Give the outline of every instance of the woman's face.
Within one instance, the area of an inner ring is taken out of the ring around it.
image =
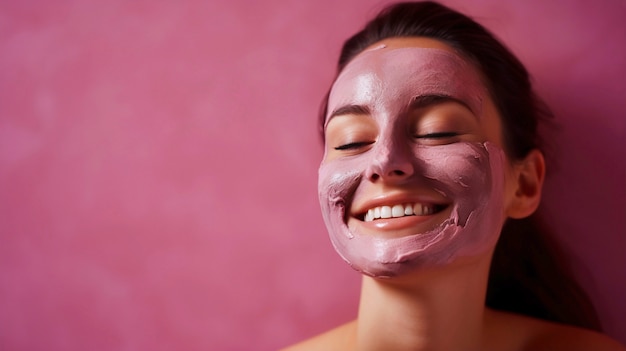
[[[479,73],[474,66],[459,56],[447,45],[435,40],[423,38],[393,38],[377,43],[354,58],[339,75],[331,90],[325,124],[325,153],[319,172],[319,194],[323,215],[335,249],[354,268],[366,274],[379,277],[396,276],[417,268],[447,265],[458,258],[491,254],[505,218],[505,210],[510,200],[509,165],[504,154],[500,118]]]

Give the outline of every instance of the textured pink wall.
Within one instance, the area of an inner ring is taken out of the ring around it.
[[[330,81],[340,42],[380,8],[380,1],[369,0],[297,2],[282,0],[259,2],[229,1],[27,1],[0,1],[0,350],[270,350],[322,331],[353,317],[356,309],[359,278],[333,253],[320,217],[316,195],[316,172],[321,150],[316,131],[316,113],[320,99]],[[626,343],[626,226],[625,151],[626,8],[623,1],[472,1],[445,2],[475,16],[507,42],[533,72],[540,91],[557,112],[563,130],[553,138],[559,145],[559,166],[548,183],[547,204],[564,241],[579,258],[578,271],[597,304],[609,333]]]

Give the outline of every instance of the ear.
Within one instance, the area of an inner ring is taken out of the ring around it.
[[[507,210],[507,215],[512,218],[518,219],[530,216],[538,208],[541,198],[543,184],[545,176],[545,160],[541,151],[534,149],[528,153],[523,160],[515,162],[513,169],[515,186],[513,198]]]

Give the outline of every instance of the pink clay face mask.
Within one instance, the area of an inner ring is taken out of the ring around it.
[[[388,49],[381,47],[362,53],[349,63],[333,85],[329,99],[327,125],[334,111],[344,106],[355,105],[366,107],[369,115],[360,117],[374,119],[379,130],[376,140],[366,151],[347,156],[324,160],[319,169],[318,191],[322,212],[332,243],[339,255],[355,269],[365,274],[376,277],[392,277],[423,267],[444,266],[461,257],[477,256],[488,252],[495,246],[504,220],[503,199],[505,158],[503,150],[491,142],[470,142],[464,141],[433,145],[416,144],[414,137],[407,132],[406,111],[411,102],[420,97],[432,95],[449,97],[464,104],[479,120],[483,117],[482,103],[488,94],[474,68],[455,54],[440,49],[412,48]],[[408,181],[425,189],[432,189],[446,199],[449,215],[430,229],[398,237],[360,232],[360,226],[349,226],[347,217],[353,200],[370,181],[372,173],[388,168],[400,158],[402,162],[409,162],[413,171]]]

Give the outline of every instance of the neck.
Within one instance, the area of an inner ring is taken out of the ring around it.
[[[484,306],[490,258],[484,258],[479,260],[438,269],[420,271],[409,277],[382,279],[364,277],[362,287],[357,328],[357,351],[382,350],[480,350],[482,339]]]

